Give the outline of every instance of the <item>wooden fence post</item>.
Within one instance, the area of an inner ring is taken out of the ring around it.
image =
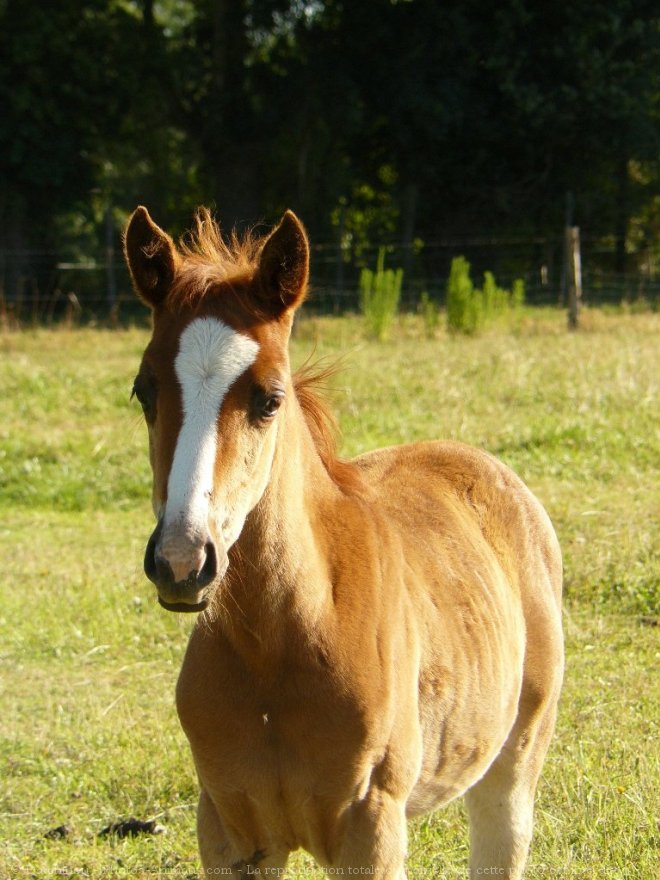
[[[580,246],[579,227],[569,226],[566,229],[566,248],[568,292],[568,325],[570,329],[578,329],[579,319],[581,307],[582,293],[581,259]]]

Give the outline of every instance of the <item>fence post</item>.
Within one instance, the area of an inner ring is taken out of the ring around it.
[[[582,291],[581,261],[579,227],[569,225],[566,229],[567,280],[568,284],[568,323],[569,329],[577,329],[579,324],[579,318],[581,307]]]

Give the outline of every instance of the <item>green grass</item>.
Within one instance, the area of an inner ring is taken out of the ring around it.
[[[196,782],[189,753],[174,712],[173,690],[191,619],[161,612],[141,571],[142,548],[151,528],[146,437],[137,405],[127,400],[147,331],[53,330],[0,335],[0,676],[2,719],[0,727],[0,878],[75,876],[106,878],[195,877],[198,867],[194,829]],[[527,877],[569,880],[652,877],[658,858],[658,684],[652,673],[660,655],[657,622],[660,439],[657,389],[660,316],[586,314],[583,333],[566,334],[561,314],[527,310],[513,333],[501,328],[477,338],[427,337],[421,318],[403,316],[389,344],[366,343],[359,319],[302,320],[297,326],[292,350],[297,364],[315,347],[318,356],[346,353],[343,371],[335,378],[333,396],[344,432],[342,451],[349,456],[378,445],[435,437],[452,437],[486,447],[513,466],[541,498],[554,519],[565,554],[567,673],[558,728],[539,792],[535,840]],[[411,824],[409,878],[459,877],[465,874],[468,838],[461,804]],[[167,834],[124,841],[97,837],[104,825],[131,816],[160,819]],[[321,878],[306,855],[292,860],[291,878]],[[44,840],[45,831],[65,823],[73,829],[65,841]]]

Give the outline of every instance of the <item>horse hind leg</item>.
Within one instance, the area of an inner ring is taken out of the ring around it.
[[[487,772],[465,795],[470,827],[470,879],[499,878],[503,880],[518,880],[522,877],[532,836],[535,792],[554,727],[557,699],[556,694],[543,705],[525,709],[525,700],[523,695],[518,719],[504,747]]]

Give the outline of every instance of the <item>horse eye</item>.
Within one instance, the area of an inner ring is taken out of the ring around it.
[[[264,403],[262,409],[262,417],[267,418],[272,418],[278,410],[283,400],[283,394],[274,394],[269,396]]]
[[[136,380],[133,385],[130,397],[130,400],[132,400],[134,396],[143,407],[146,405],[146,398],[143,390],[140,386],[137,379]]]
[[[153,394],[151,389],[146,387],[141,377],[137,376],[134,382],[130,399],[136,397],[142,408],[145,416],[148,420],[152,415]]]
[[[276,414],[283,400],[284,396],[283,390],[268,391],[262,388],[255,388],[252,407],[253,418],[257,421],[266,421],[272,419]]]

